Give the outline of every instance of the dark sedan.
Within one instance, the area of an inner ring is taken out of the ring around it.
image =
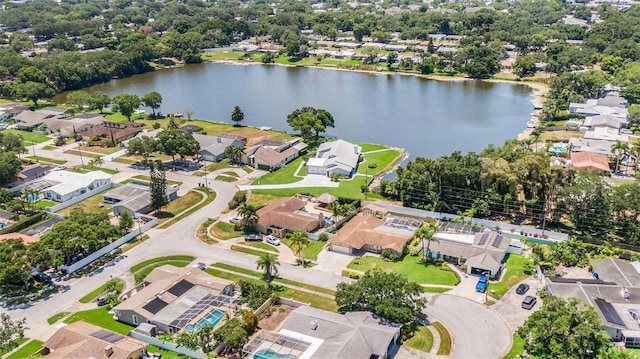
[[[526,293],[529,289],[530,288],[529,285],[522,283],[524,284],[520,284],[517,288],[516,291],[517,294],[522,295]]]

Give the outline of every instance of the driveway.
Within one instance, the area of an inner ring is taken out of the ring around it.
[[[481,293],[476,291],[475,287],[478,281],[479,276],[475,275],[467,275],[457,270],[454,266],[449,266],[455,271],[456,271],[461,279],[460,283],[447,293],[453,295],[464,297],[479,303],[484,303],[486,298],[485,293]]]
[[[509,327],[501,317],[492,309],[469,299],[453,295],[444,294],[435,296],[430,301],[425,311],[432,321],[438,320],[447,328],[452,337],[453,345],[451,358],[458,359],[467,359],[471,358],[484,359],[491,359],[502,358],[510,349],[512,345],[512,333]]]
[[[525,279],[522,283],[527,283],[530,287],[529,291],[522,295],[518,295],[516,292],[517,285],[510,289],[492,308],[502,316],[509,326],[512,331],[515,332],[533,312],[540,309],[543,303],[537,293],[537,288],[541,286],[540,281],[533,277]],[[528,295],[536,296],[538,301],[532,310],[526,310],[521,308],[522,300]]]
[[[313,267],[315,270],[333,274],[338,275],[342,275],[342,270],[347,269],[347,265],[356,257],[354,256],[335,252],[327,250],[326,248],[318,254],[317,266]]]

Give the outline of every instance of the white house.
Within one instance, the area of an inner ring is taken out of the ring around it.
[[[105,172],[99,171],[94,171],[83,174],[67,171],[53,171],[40,179],[50,183],[56,183],[49,187],[43,190],[42,193],[46,199],[52,200],[58,202],[63,202],[97,188],[111,185],[111,176]]]
[[[343,140],[339,140],[332,142],[326,142],[320,145],[315,158],[310,158],[307,162],[307,174],[321,174],[329,176],[334,174],[346,176],[350,176],[356,172],[361,152],[361,147]]]

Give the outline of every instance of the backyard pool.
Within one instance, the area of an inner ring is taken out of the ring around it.
[[[215,327],[218,322],[224,317],[225,312],[215,309],[209,313],[195,324],[191,324],[187,325],[185,329],[190,332],[196,332],[201,327],[207,325],[211,325]]]
[[[279,354],[272,350],[268,349],[261,349],[254,353],[253,356],[254,359],[297,359],[297,356],[296,356],[292,354]]]

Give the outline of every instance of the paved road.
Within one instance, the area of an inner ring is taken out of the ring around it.
[[[453,349],[451,359],[493,359],[502,358],[510,349],[512,345],[512,332],[500,315],[488,307],[469,299],[458,296],[445,294],[436,296],[428,304],[426,311],[432,321],[438,320],[448,329],[453,339]]]

